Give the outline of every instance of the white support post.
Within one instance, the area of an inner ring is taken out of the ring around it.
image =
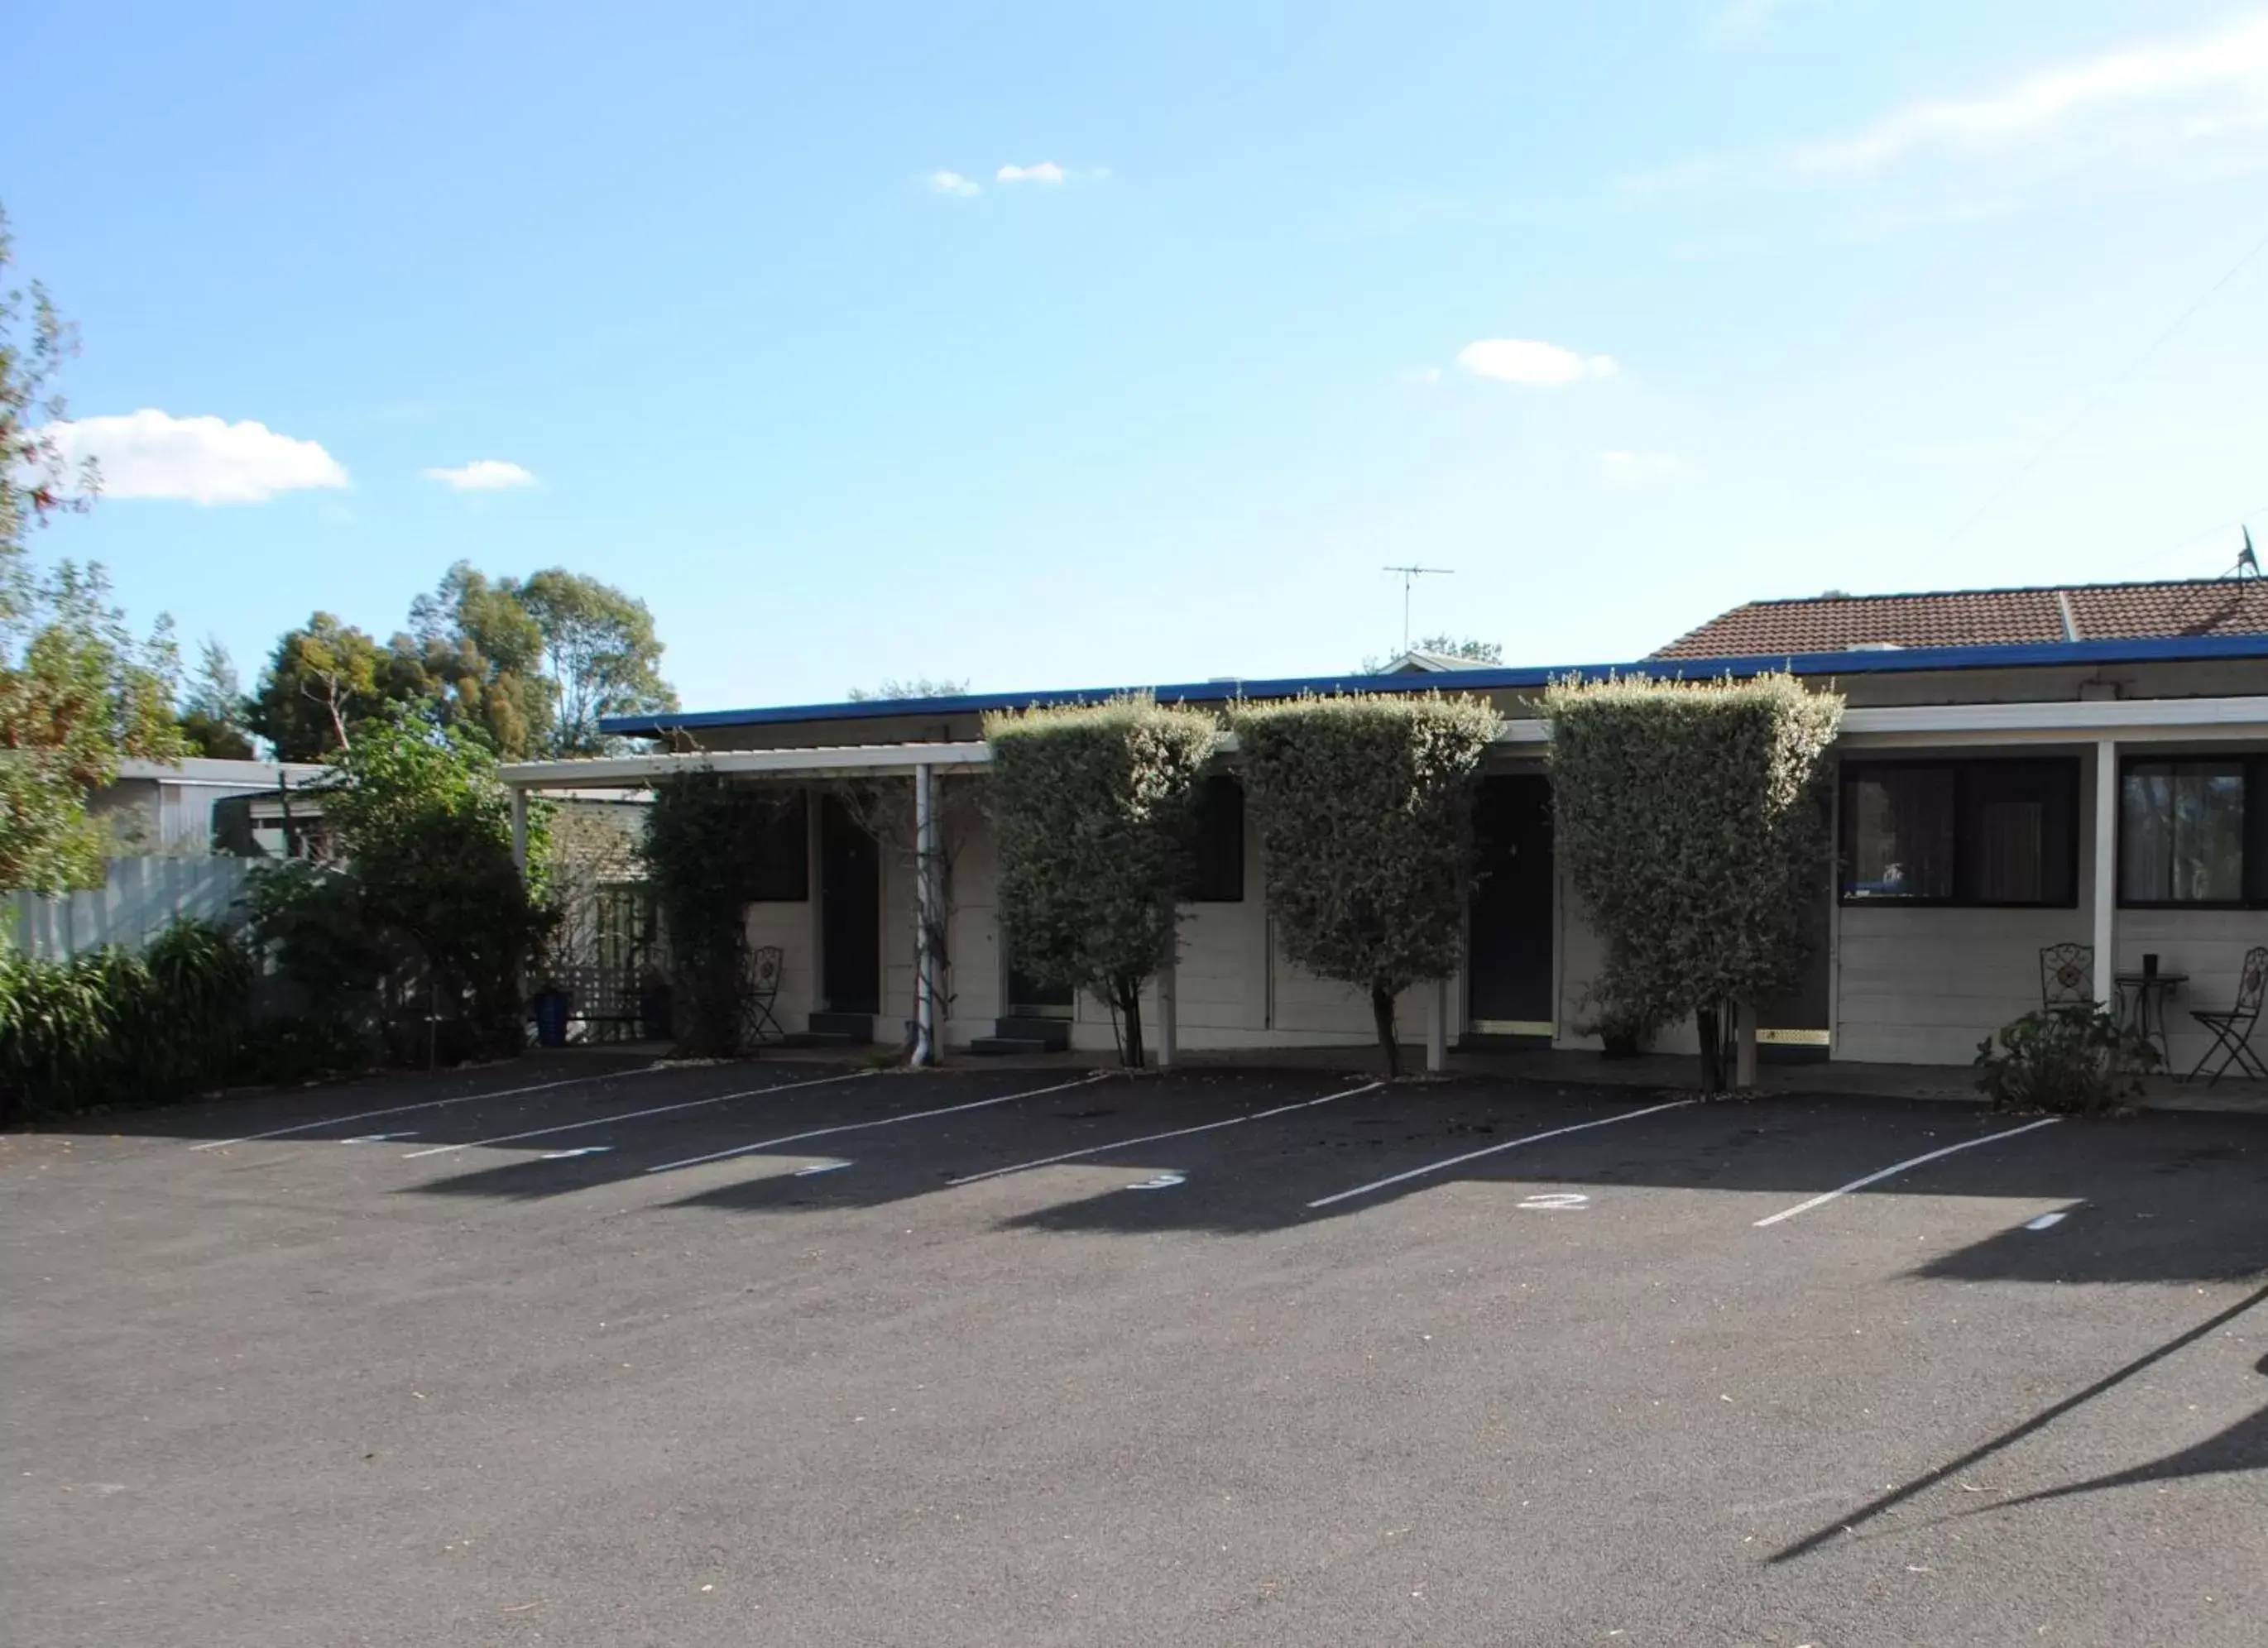
[[[915,1045],[912,1061],[918,1067],[939,1063],[937,1007],[939,993],[934,936],[938,894],[936,873],[937,839],[932,768],[920,763],[914,768],[916,906]]]
[[[2115,924],[2119,785],[2117,741],[2105,738],[2096,743],[2095,833],[2091,892],[2092,904],[2093,989],[2095,1001],[2107,1011],[2115,1008]]]
[[[528,802],[526,790],[515,784],[511,790],[509,802],[512,850],[514,865],[524,882],[528,870]]]
[[[1160,1069],[1171,1069],[1177,1061],[1177,985],[1175,960],[1170,957],[1156,974],[1156,1062]]]
[[[1445,978],[1435,981],[1428,997],[1427,1028],[1425,1051],[1425,1068],[1429,1073],[1440,1074],[1446,1070],[1450,981]]]

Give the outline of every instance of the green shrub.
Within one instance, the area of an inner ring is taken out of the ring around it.
[[[1309,971],[1366,991],[1389,1073],[1400,1072],[1394,1012],[1396,995],[1418,981],[1447,977],[1460,963],[1465,914],[1472,887],[1471,797],[1480,760],[1499,725],[1497,712],[1485,700],[1469,696],[1356,695],[1238,706],[1231,714],[1252,813],[1263,850],[1269,908],[1287,955]]]
[[[2014,1020],[1980,1042],[1975,1063],[1979,1086],[1999,1108],[2083,1115],[2099,1114],[2141,1093],[2140,1076],[2160,1063],[2157,1048],[2114,1014],[2094,1004],[2072,1004],[2037,1010]]]
[[[1185,884],[1198,779],[1218,741],[1219,724],[1208,714],[1131,696],[1097,705],[1054,707],[987,716],[983,731],[991,750],[1000,916],[1020,967],[1040,982],[1085,990],[1109,1003],[1125,1028],[1122,1056],[1130,1068],[1145,1063],[1139,998],[1144,982],[1174,956],[1177,891]]]
[[[415,954],[420,977],[395,980],[400,996],[416,1000],[416,1019],[434,1013],[460,1024],[453,1034],[467,1056],[516,1053],[522,1039],[521,975],[547,926],[547,911],[513,860],[510,798],[491,754],[471,736],[402,714],[358,729],[320,787],[326,820],[335,827],[366,940],[375,947],[406,944]],[[542,860],[544,814],[537,809],[530,816],[529,862]],[[401,1047],[397,1056],[426,1051]]]
[[[666,936],[671,970],[671,997],[681,1052],[692,1056],[728,1057],[740,1051],[745,969],[747,957],[747,910],[755,894],[762,825],[773,801],[705,768],[672,775],[658,783],[637,855],[652,888]]]
[[[180,920],[158,935],[140,955],[114,945],[58,962],[0,951],[0,1119],[13,1120],[67,1114],[103,1106],[136,1106],[160,1102],[228,1080],[235,1069],[249,1012],[254,969],[242,946],[209,923]]]
[[[1840,724],[1840,696],[1808,691],[1786,673],[1706,683],[1629,679],[1591,684],[1556,682],[1542,701],[1553,733],[1550,757],[1556,806],[1555,852],[1608,945],[1603,995],[1657,1025],[1692,1013],[1699,1022],[1705,1085],[1717,1092],[1728,1085],[1734,1009],[1791,988],[1806,957],[1805,913],[1826,895],[1828,752]]]

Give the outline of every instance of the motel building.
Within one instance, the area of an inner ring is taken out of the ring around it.
[[[1413,653],[1381,674],[1154,685],[1157,699],[1197,705],[1311,693],[1454,690],[1488,696],[1503,717],[1476,798],[1478,878],[1461,971],[1399,1004],[1403,1035],[1429,1048],[1598,1047],[1583,1028],[1602,946],[1554,859],[1547,735],[1535,700],[1552,678],[1617,673],[1709,679],[1780,669],[1845,696],[1833,790],[1836,861],[1815,906],[1817,939],[1800,990],[1758,1009],[1766,1056],[1929,1065],[1964,1065],[1992,1031],[2043,1004],[2043,973],[2079,967],[2098,1000],[2128,999],[2151,957],[2173,1072],[2185,1073],[2211,1043],[2188,1012],[2233,1006],[2246,950],[2268,942],[2268,581],[2254,578],[1771,601],[1741,606],[1640,660],[1612,666],[1498,668]],[[531,792],[637,792],[674,770],[707,767],[777,798],[748,935],[781,961],[775,1017],[785,1032],[893,1043],[920,1032],[938,1052],[1064,1046],[1104,1054],[1115,1046],[1106,1008],[1022,979],[995,911],[993,846],[975,795],[989,756],[980,725],[986,710],[1101,700],[1123,688],[1094,688],[624,717],[605,728],[668,753],[508,766],[519,811]],[[1292,966],[1274,943],[1256,843],[1246,823],[1232,748],[1205,789],[1198,885],[1182,913],[1178,963],[1158,981],[1145,1020],[1161,1051],[1359,1047],[1374,1041],[1366,998]],[[881,794],[911,828],[870,833]],[[1690,1023],[1665,1030],[1656,1050],[1692,1051]],[[921,940],[925,902],[946,941],[932,959]]]

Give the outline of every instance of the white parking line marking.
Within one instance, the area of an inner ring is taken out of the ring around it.
[[[1096,1071],[1075,1081],[929,1110],[813,1129],[645,1168],[647,1173],[660,1173],[762,1151],[808,1139],[954,1114],[1082,1086],[1104,1078],[1110,1072]]]
[[[614,1124],[645,1117],[724,1103],[733,1100],[872,1077],[878,1072],[863,1070],[844,1075],[749,1089],[629,1113],[593,1118],[503,1136],[439,1146],[407,1153],[402,1159],[414,1159],[465,1150],[508,1143],[591,1127]]]
[[[1110,1143],[949,1180],[950,1186],[961,1186],[1166,1139],[1184,1137],[1283,1115],[1379,1089],[1385,1084],[1373,1081],[1363,1085],[1316,1098],[1194,1126]]]
[[[1515,1205],[1521,1210],[1585,1210],[1591,1201],[1587,1194],[1569,1192],[1533,1194]]]
[[[397,1132],[375,1133],[347,1138],[337,1142],[349,1145],[376,1144],[413,1138],[418,1136],[415,1129]]]
[[[397,1115],[468,1102],[510,1097],[581,1084],[652,1073],[668,1067],[659,1064],[574,1078],[496,1091],[465,1094],[333,1117],[238,1137],[202,1143],[189,1147],[192,1151],[204,1151],[291,1135],[360,1120]]]
[[[1508,1150],[1570,1134],[1613,1124],[1694,1104],[1696,1100],[1680,1100],[1535,1133],[1406,1171],[1307,1203],[1309,1210],[1332,1205],[1414,1179],[1446,1170]]]
[[[796,1171],[793,1176],[798,1177],[815,1176],[849,1168],[853,1164],[846,1159],[834,1159],[807,1166]]]
[[[2053,1125],[2062,1118],[2049,1117],[2003,1131],[1958,1143],[1910,1159],[1865,1176],[1754,1223],[1756,1229],[1772,1225],[1826,1204],[1847,1194],[1949,1155]]]
[[[614,1147],[610,1144],[598,1144],[544,1152],[538,1159],[543,1160],[557,1160],[585,1157],[611,1151]]]
[[[1148,1180],[1136,1182],[1126,1187],[1130,1190],[1144,1191],[1175,1188],[1186,1182],[1186,1175],[1175,1171],[1165,1171]]]
[[[2043,1214],[2028,1222],[2024,1227],[2027,1231],[2038,1232],[2048,1230],[2062,1221],[2071,1210],[2064,1210]]]

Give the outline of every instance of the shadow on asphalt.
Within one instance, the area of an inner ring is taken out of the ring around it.
[[[1576,1189],[1593,1196],[1624,1189],[1713,1190],[1803,1201],[1905,1159],[2004,1132],[2021,1121],[1921,1100],[1770,1098],[1633,1114],[1664,1098],[1481,1078],[1371,1091],[1311,1107],[1289,1108],[1331,1089],[1317,1072],[1211,1074],[1119,1080],[895,1125],[902,1113],[1017,1091],[1049,1073],[1001,1071],[821,1089],[796,1121],[710,1107],[588,1131],[605,1152],[550,1160],[539,1151],[404,1187],[404,1194],[535,1201],[634,1181],[666,1188],[682,1171],[703,1178],[666,1206],[774,1217],[896,1205],[957,1188],[956,1180],[1068,1153],[1074,1160],[979,1181],[976,1188],[1059,1185],[1072,1173],[1077,1192],[1001,1216],[999,1228],[1088,1234],[1256,1234],[1351,1215],[1451,1183]],[[2067,1123],[1962,1151],[1855,1194],[1948,1196],[2062,1205],[2062,1227],[2048,1240],[2021,1218],[1987,1239],[1930,1259],[1916,1277],[2039,1283],[2224,1281],[2268,1273],[2268,1122],[2241,1116],[2155,1114],[2110,1122]],[[805,1130],[819,1135],[679,1170],[672,1164]],[[1311,1205],[1403,1173],[1415,1175],[1322,1207]],[[1140,1189],[1161,1173],[1181,1175],[1171,1186]]]
[[[2264,1286],[2092,1384],[1909,1482],[1837,1518],[1773,1554],[1770,1561],[1778,1565],[1806,1556],[1843,1536],[1859,1536],[1876,1519],[1954,1476],[1968,1471],[2108,1393],[2181,1350],[2205,1338],[2268,1301],[2268,1286]],[[2264,1409],[2212,1438],[2150,1463],[1978,1508],[1972,1515],[1995,1514],[2028,1505],[2118,1487],[2201,1475],[2268,1469],[2268,1409]]]

